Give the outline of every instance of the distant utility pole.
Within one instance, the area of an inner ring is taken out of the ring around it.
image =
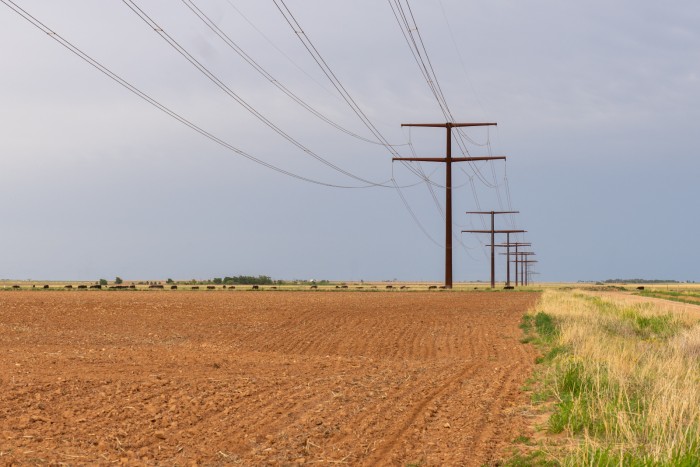
[[[491,288],[495,288],[495,245],[494,247],[495,241],[494,235],[495,233],[495,214],[512,214],[519,213],[519,211],[480,211],[476,212],[466,212],[466,214],[491,214]],[[510,232],[506,232],[509,238]]]
[[[491,234],[492,241],[490,245],[494,245],[494,233],[504,233],[508,234],[513,233],[524,233],[528,231],[524,230],[494,230],[492,225],[492,230],[462,230],[463,233],[486,233]],[[495,270],[494,249],[492,246],[491,251],[491,288],[495,288]]]
[[[529,265],[533,263],[537,263],[539,261],[535,260],[521,260],[521,262],[524,266],[524,271],[523,275],[525,283],[525,286],[529,285],[529,280],[530,276]]]
[[[507,272],[506,279],[506,288],[513,288],[510,284],[510,257],[511,255],[510,248],[514,246],[517,249],[518,246],[530,246],[533,244],[529,243],[518,242],[512,243],[510,241],[510,233],[507,233],[507,239],[505,244],[491,244],[495,247],[503,247],[507,248],[506,253],[501,253],[501,255],[506,255],[506,268]],[[516,278],[517,276],[517,268],[516,270]],[[490,244],[486,246],[491,246]]]
[[[480,161],[502,159],[506,159],[506,156],[484,157],[459,157],[453,158],[451,154],[452,128],[464,127],[487,126],[494,126],[498,124],[494,123],[454,123],[448,122],[443,123],[402,124],[401,126],[416,127],[438,127],[446,129],[446,157],[442,158],[392,158],[393,161],[441,162],[446,163],[446,202],[445,211],[446,215],[445,244],[445,288],[451,289],[453,284],[452,271],[452,163],[457,162]]]
[[[536,254],[533,252],[517,252],[515,260],[513,261],[516,265],[516,275],[517,277],[518,264],[520,267],[520,285],[526,285],[525,268],[527,263],[534,262],[538,262],[535,260],[529,260],[525,258]],[[516,286],[518,285],[516,276]]]

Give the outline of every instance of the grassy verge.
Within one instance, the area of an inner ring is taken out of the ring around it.
[[[515,456],[507,465],[637,465],[700,466],[700,324],[689,325],[678,317],[662,312],[651,304],[626,306],[568,291],[546,290],[536,309],[524,319],[522,326],[526,334],[524,341],[534,342],[542,351],[533,389],[533,404],[549,412],[548,421],[540,427],[541,445],[525,457]]]
[[[687,291],[680,292],[676,291],[671,291],[651,290],[649,291],[642,291],[636,294],[637,295],[657,298],[684,303],[700,305],[700,293],[689,292]]]

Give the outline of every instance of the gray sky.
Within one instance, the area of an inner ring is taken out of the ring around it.
[[[122,277],[126,279],[182,279],[263,274],[286,279],[443,280],[444,223],[427,185],[400,163],[392,164],[389,149],[344,134],[297,105],[236,55],[180,1],[136,2],[159,26],[256,111],[316,155],[364,180],[406,186],[402,193],[432,240],[419,229],[394,188],[340,189],[308,183],[265,168],[209,140],[140,99],[74,55],[0,3],[0,103],[0,193],[2,204],[0,278],[87,279]],[[488,155],[488,140],[494,155],[506,155],[509,161],[454,166],[455,280],[488,280],[487,238],[458,234],[459,230],[485,227],[480,218],[463,214],[468,210],[482,210],[517,209],[520,215],[498,219],[498,228],[522,227],[537,253],[539,281],[569,281],[636,277],[700,281],[699,215],[700,5],[692,1],[502,1],[414,0],[409,4],[455,121],[498,121],[497,129],[468,131],[470,155]],[[329,184],[357,186],[364,183],[331,169],[281,137],[201,74],[122,2],[16,0],[16,4],[116,74],[167,107],[236,148],[280,169]],[[400,123],[446,121],[403,36],[388,1],[286,0],[287,6],[336,76],[379,132],[393,145],[412,141],[418,156],[443,157],[444,129],[401,129]],[[373,137],[319,69],[272,1],[193,0],[231,39],[273,77],[330,120],[366,138]],[[443,164],[422,164],[422,169],[438,184],[444,184]],[[444,189],[436,187],[435,196],[444,205]],[[407,146],[396,147],[401,156],[412,156]],[[503,278],[504,259],[498,258],[498,277]]]

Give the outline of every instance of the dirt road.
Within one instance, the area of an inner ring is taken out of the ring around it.
[[[526,399],[520,388],[532,368],[535,350],[519,342],[521,316],[539,297],[536,293],[362,292],[277,292],[91,291],[53,292],[7,291],[0,296],[0,463],[128,464],[285,465],[312,463],[341,463],[353,465],[480,465],[496,462],[513,439],[527,429],[516,407]]]

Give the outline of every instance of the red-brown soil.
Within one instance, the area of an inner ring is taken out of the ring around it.
[[[526,398],[520,388],[531,371],[536,350],[519,342],[521,316],[539,297],[533,293],[367,292],[275,292],[95,291],[51,292],[0,292],[0,465],[41,463],[79,465],[115,463],[161,465],[288,465],[312,463],[363,465],[480,465],[497,463],[515,437],[526,431],[526,423],[517,408]]]

